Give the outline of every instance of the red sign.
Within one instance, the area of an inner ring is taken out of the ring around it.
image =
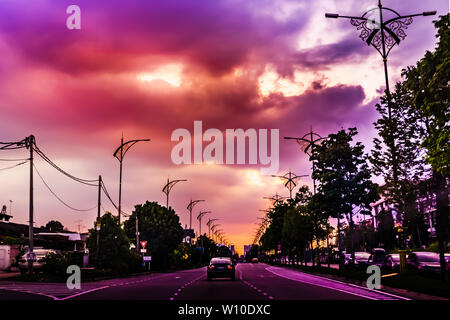
[[[147,241],[140,241],[140,243],[143,249],[146,247]]]

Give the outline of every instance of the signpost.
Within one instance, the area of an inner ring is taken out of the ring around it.
[[[150,266],[151,256],[147,256],[143,255],[148,251],[145,248],[147,244],[147,241],[140,241],[140,242],[142,249],[139,251],[141,252],[143,256],[143,259],[144,265],[147,261],[148,263],[148,269],[150,272]]]

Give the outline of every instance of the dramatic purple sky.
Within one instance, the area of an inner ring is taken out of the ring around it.
[[[77,177],[95,179],[100,174],[117,202],[119,165],[112,154],[119,144],[122,131],[126,139],[151,138],[152,142],[136,145],[127,155],[124,162],[123,211],[131,212],[134,205],[150,200],[165,204],[165,197],[161,190],[168,177],[189,180],[176,186],[171,195],[171,204],[179,215],[183,225],[190,223],[186,206],[190,198],[207,200],[194,210],[211,210],[210,218],[219,218],[227,238],[242,252],[242,246],[252,241],[259,210],[268,208],[270,203],[262,198],[276,194],[289,195],[278,179],[261,175],[258,165],[243,166],[208,164],[175,166],[169,157],[175,144],[169,139],[173,130],[184,127],[193,133],[193,120],[202,120],[204,129],[280,129],[280,175],[291,169],[298,174],[310,174],[310,164],[295,142],[283,140],[283,136],[301,136],[311,128],[323,136],[343,128],[357,126],[360,133],[357,139],[364,141],[369,151],[375,132],[372,125],[377,116],[374,106],[384,87],[382,61],[378,53],[359,39],[359,31],[344,19],[324,19],[325,11],[359,16],[378,1],[334,0],[303,1],[299,0],[113,0],[108,1],[76,0],[1,0],[0,9],[0,141],[16,141],[34,133],[38,145],[54,162]],[[400,79],[400,69],[414,63],[436,45],[433,17],[417,17],[406,31],[409,37],[390,53],[389,68],[391,84]],[[35,180],[35,218],[37,227],[54,218],[73,230],[91,228],[97,210],[83,213],[74,212],[57,202],[36,175]],[[28,166],[22,166],[12,170],[0,171],[0,205],[13,200],[13,222],[28,222]],[[97,189],[78,184],[66,178],[38,158],[36,166],[50,186],[69,204],[80,209],[96,206]],[[448,0],[422,1],[383,0],[383,4],[405,14],[436,10],[441,15],[448,13]],[[71,3],[81,7],[81,30],[68,30],[66,9]],[[1,151],[0,158],[26,157],[25,151],[15,152]],[[107,210],[114,210],[106,201],[103,206]],[[0,162],[0,169],[7,166],[10,162]],[[305,178],[303,183],[311,185],[311,178]]]

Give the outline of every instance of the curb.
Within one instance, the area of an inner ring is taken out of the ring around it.
[[[388,293],[406,297],[414,300],[442,300],[446,301],[450,300],[450,299],[442,297],[425,294],[411,291],[404,289],[390,287],[381,285],[381,291]],[[273,266],[291,269],[297,271],[321,277],[327,278],[332,280],[336,280],[350,284],[362,286],[366,287],[366,283],[362,281],[349,279],[343,277],[327,274],[309,271],[302,270],[295,267],[290,266],[278,265],[273,265]]]

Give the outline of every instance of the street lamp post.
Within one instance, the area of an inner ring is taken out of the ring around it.
[[[130,140],[126,142],[124,142],[123,135],[122,133],[121,144],[116,150],[113,155],[115,157],[119,160],[120,164],[120,173],[119,192],[118,213],[119,223],[120,225],[121,209],[121,200],[122,180],[122,166],[123,158],[128,150],[134,145],[139,142],[144,141],[150,141],[150,139],[144,139]]]
[[[189,209],[190,217],[190,222],[189,226],[190,228],[188,229],[192,229],[192,211],[195,205],[196,205],[200,202],[206,201],[204,200],[193,200],[191,199],[187,207],[188,211]]]
[[[199,222],[199,238],[201,235],[201,221],[203,216],[209,213],[211,213],[211,211],[200,211],[199,216],[198,214],[197,219]],[[203,239],[201,245],[203,248]]]
[[[284,183],[284,186],[289,189],[290,194],[290,198],[292,201],[292,193],[293,189],[297,186],[297,180],[302,177],[306,177],[309,175],[302,175],[298,176],[290,171],[289,169],[289,172],[282,176],[272,175],[272,177],[280,178]]]
[[[166,185],[164,186],[162,190],[166,195],[166,207],[168,210],[169,206],[169,194],[173,187],[179,182],[187,181],[186,179],[176,180],[172,180],[170,181],[168,177]]]
[[[307,133],[301,137],[296,138],[290,137],[284,137],[284,139],[289,140],[296,140],[296,141],[300,146],[305,153],[309,156],[311,156],[313,152],[315,147],[321,143],[321,141],[325,139],[318,134],[313,132],[312,128],[311,126],[309,133]],[[315,164],[313,160],[312,166],[313,176],[313,189],[314,195],[316,192],[316,181],[314,177]]]
[[[207,223],[206,224],[208,227],[209,229],[208,236],[211,240],[211,226],[213,225],[211,225],[214,221],[218,221],[220,219],[214,218],[216,219],[209,219]]]
[[[285,198],[286,200],[286,197],[280,196],[276,193],[275,196],[271,197],[263,197],[263,199],[267,199],[272,201],[272,205],[274,206],[278,204],[278,203],[282,203]]]
[[[200,202],[206,201],[204,200],[193,200],[191,199],[187,207],[188,211],[189,209],[190,216],[190,220],[189,229],[192,230],[192,211],[195,205],[196,205]],[[190,241],[191,243],[191,240]]]
[[[395,44],[399,45],[400,41],[406,39],[406,34],[404,30],[413,22],[413,17],[420,16],[431,16],[436,14],[436,11],[426,11],[421,13],[406,15],[402,16],[396,11],[381,4],[381,0],[378,0],[378,6],[367,11],[360,17],[340,15],[336,13],[326,13],[325,18],[343,18],[350,19],[350,23],[358,29],[356,30],[361,30],[360,38],[369,45],[373,46],[380,54],[383,60],[387,100],[389,126],[392,126],[391,103],[391,96],[389,86],[387,60],[389,54]],[[394,136],[389,138],[388,146],[390,150],[392,158],[393,174],[393,181],[396,188],[398,185],[398,171],[397,156]],[[383,13],[391,14],[393,17],[385,21]],[[378,11],[378,16],[375,15],[375,20],[369,17],[374,13],[374,9]]]

